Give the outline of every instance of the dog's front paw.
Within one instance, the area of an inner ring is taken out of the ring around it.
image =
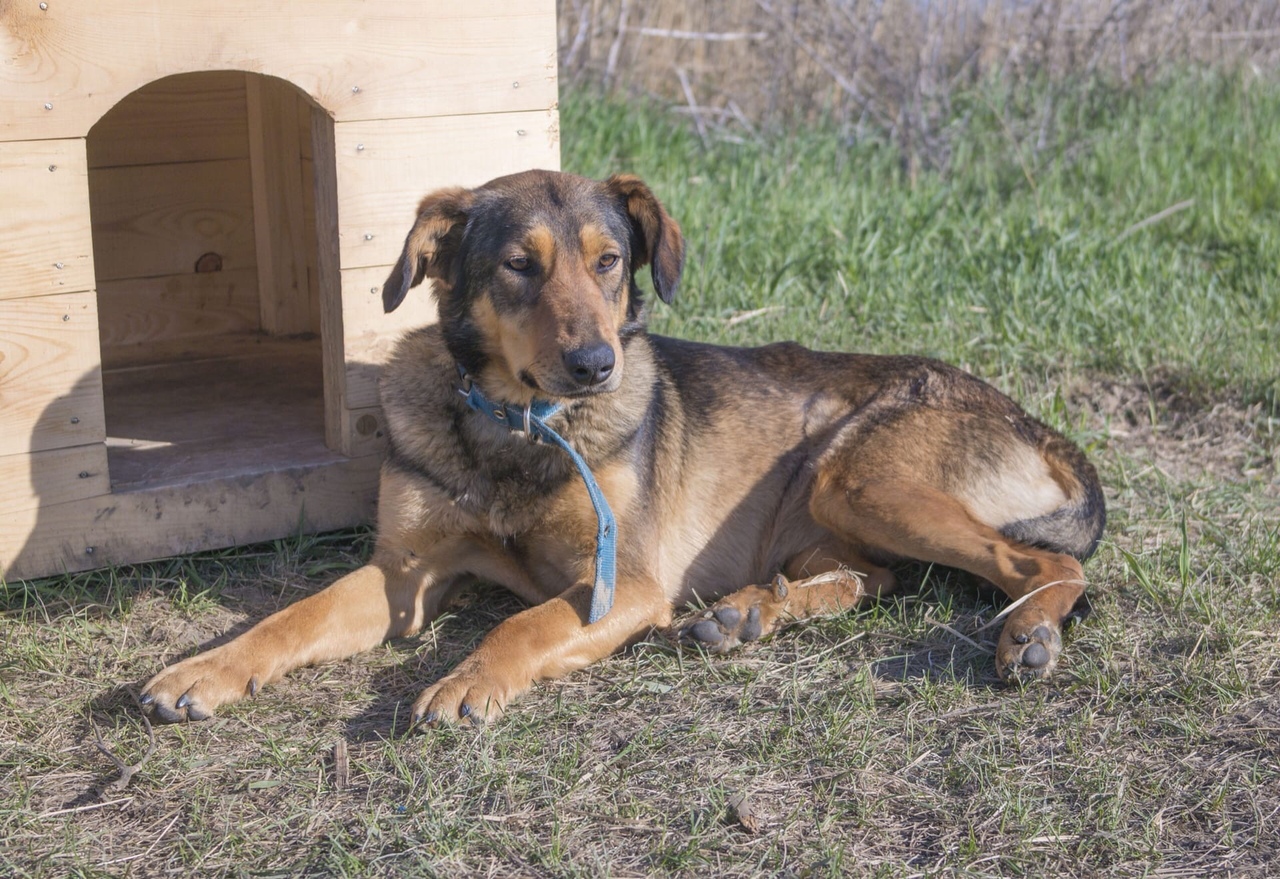
[[[164,669],[147,683],[139,700],[142,707],[158,720],[168,723],[190,720],[197,721],[208,719],[218,707],[256,694],[265,676],[247,669],[222,647],[190,658]]]
[[[996,658],[997,672],[1002,680],[1046,679],[1051,675],[1056,665],[1063,646],[1060,624],[1039,613],[1033,612],[1028,614],[1014,614],[1006,622],[997,647]]]
[[[413,704],[411,715],[411,725],[444,725],[460,723],[471,724],[495,720],[501,716],[509,700],[517,695],[493,676],[487,674],[480,668],[460,668],[426,689]]]
[[[771,587],[759,586],[748,586],[721,599],[704,612],[700,618],[679,628],[678,637],[684,643],[698,645],[713,653],[725,653],[744,643],[757,640],[775,631],[781,624],[788,594],[788,582],[779,575]]]

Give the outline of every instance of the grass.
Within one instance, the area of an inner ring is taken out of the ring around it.
[[[393,642],[353,661],[307,669],[205,724],[157,729],[157,749],[123,792],[107,788],[118,772],[94,746],[95,731],[124,762],[138,761],[148,747],[129,693],[163,664],[326,583],[368,555],[367,531],[325,535],[5,587],[0,594],[0,874],[21,876],[320,875],[1265,876],[1279,860],[1280,538],[1277,168],[1268,148],[1280,132],[1280,87],[1190,74],[1137,93],[1091,89],[1057,105],[1056,141],[1035,154],[1029,132],[1041,120],[994,87],[958,102],[956,147],[948,173],[908,179],[891,149],[834,129],[751,143],[705,145],[659,112],[568,95],[562,110],[565,167],[594,176],[627,169],[645,176],[683,224],[690,241],[689,271],[675,308],[656,308],[658,331],[742,345],[792,337],[820,347],[927,353],[961,363],[1009,390],[1088,448],[1104,477],[1112,516],[1105,546],[1089,565],[1095,614],[1072,630],[1059,675],[1047,685],[1005,689],[994,681],[986,623],[998,609],[994,598],[952,571],[908,565],[904,593],[859,612],[795,628],[726,659],[677,650],[660,634],[622,655],[534,691],[490,729],[394,734],[405,702],[459,660],[494,623],[519,605],[480,587],[420,638]],[[1142,222],[1193,198],[1194,204],[1144,226]]]

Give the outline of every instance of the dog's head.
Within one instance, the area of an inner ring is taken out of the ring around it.
[[[533,398],[564,398],[613,391],[622,380],[625,339],[643,331],[644,307],[634,273],[649,264],[656,293],[668,304],[675,294],[683,264],[683,241],[678,224],[671,219],[646,185],[636,177],[620,174],[602,182],[549,171],[531,171],[496,179],[476,189],[451,188],[430,193],[422,201],[402,253],[382,290],[385,311],[396,309],[410,288],[429,277],[438,300],[441,326],[450,351],[462,366],[509,402],[524,403]]]

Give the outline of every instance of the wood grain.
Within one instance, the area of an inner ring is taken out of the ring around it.
[[[429,191],[446,186],[475,186],[499,176],[531,168],[559,169],[559,131],[556,111],[347,123],[335,125],[339,230],[342,269],[394,264],[411,225],[419,199]]]
[[[110,491],[106,448],[103,443],[22,454],[0,456],[0,497],[4,498],[4,509],[8,512],[33,509],[42,505],[57,504],[105,495]]]
[[[0,300],[0,456],[101,442],[105,439],[98,343],[96,298],[93,290],[25,299]]]
[[[152,364],[106,371],[103,378],[108,450],[112,490],[177,484],[333,459],[334,453],[325,448],[320,347],[319,339],[276,339],[260,336],[237,339],[225,336],[206,339],[202,350],[194,347],[182,361],[170,358]]]
[[[158,489],[129,492],[11,512],[0,518],[0,577],[20,579],[146,560],[292,535],[352,526],[372,519],[380,460],[374,456],[300,465]]]
[[[0,300],[91,289],[94,285],[93,243],[90,224],[88,178],[83,140],[0,142]]]
[[[194,273],[197,260],[206,253],[218,253],[224,270],[256,267],[252,198],[248,159],[237,159],[179,164],[154,165],[101,169],[90,177],[90,198],[93,214],[93,245],[98,281]]]
[[[256,269],[246,269],[205,273],[193,273],[103,282],[98,290],[99,322],[103,364],[106,368],[136,359],[124,351],[162,340],[188,339],[257,331],[260,323]]]
[[[87,140],[88,167],[92,169],[133,165],[189,162],[248,157],[245,75],[234,71],[210,71],[169,77],[147,84],[115,105],[89,130]]]
[[[367,3],[347,0],[268,4],[247,0],[224,0],[218,3],[153,0],[56,0],[41,10],[36,1],[0,4],[0,140],[84,137],[92,125],[128,94],[167,75],[212,70],[232,70],[266,74],[293,82],[340,121],[462,114],[485,114],[553,107],[557,99],[555,9],[554,0],[488,0]]]
[[[436,304],[428,281],[412,290],[399,307],[390,314],[384,313],[381,295],[382,285],[390,271],[390,265],[344,270],[342,274],[342,300],[343,344],[346,354],[344,373],[346,382],[344,398],[348,409],[356,410],[379,405],[377,385],[381,369],[404,333],[435,322],[437,318]]]
[[[305,104],[295,88],[280,80],[249,74],[246,81],[252,197],[262,329],[267,333],[287,335],[319,332],[318,304],[311,300],[307,258],[316,241],[308,236],[299,118],[310,120],[310,104]],[[312,178],[306,178],[306,189],[312,188]],[[310,152],[310,130],[305,138]]]

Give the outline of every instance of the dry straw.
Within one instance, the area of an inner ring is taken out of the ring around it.
[[[570,82],[596,84],[610,90],[654,96],[691,114],[702,138],[710,128],[742,136],[764,125],[779,125],[824,116],[883,130],[911,156],[935,163],[946,154],[939,124],[949,117],[955,87],[993,77],[1017,83],[1032,77],[1060,84],[1082,75],[1099,75],[1123,85],[1146,81],[1173,66],[1196,65],[1261,72],[1274,70],[1280,57],[1280,1],[1265,0],[909,0],[559,0],[561,74]],[[1047,97],[1044,114],[1051,114],[1052,97]]]

